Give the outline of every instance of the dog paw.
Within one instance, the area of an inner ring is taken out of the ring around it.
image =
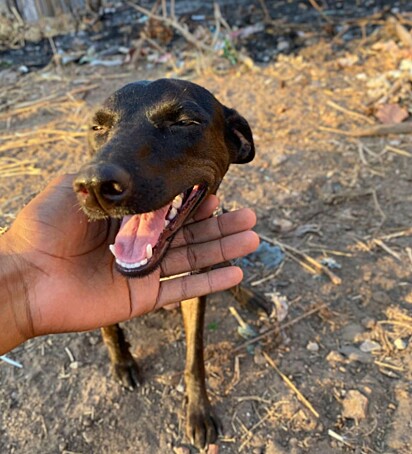
[[[134,390],[140,383],[139,371],[136,363],[132,358],[128,361],[123,363],[116,363],[112,365],[112,372],[115,379],[120,382],[123,387],[129,390]]]
[[[191,444],[200,450],[204,450],[211,444],[215,443],[219,435],[222,431],[222,426],[220,420],[213,412],[209,405],[206,406],[196,405],[189,406],[187,412],[187,419],[186,432]]]

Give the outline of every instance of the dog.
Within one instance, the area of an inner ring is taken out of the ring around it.
[[[162,260],[173,237],[205,197],[216,192],[230,164],[246,164],[254,158],[255,148],[251,129],[247,121],[236,110],[224,106],[205,88],[187,81],[172,79],[161,79],[154,81],[141,81],[128,84],[110,96],[94,114],[89,133],[89,145],[94,158],[79,171],[73,183],[80,205],[90,219],[121,218],[121,225],[114,244],[110,246],[114,255],[117,271],[128,278],[138,278],[153,272]],[[185,381],[187,398],[187,434],[192,444],[200,450],[216,441],[220,428],[220,423],[209,403],[205,383],[205,371],[203,357],[203,329],[206,297],[185,301],[181,306],[187,343],[186,354]],[[101,328],[104,341],[107,345],[114,374],[126,388],[134,388],[139,382],[138,370],[121,328],[117,325]]]

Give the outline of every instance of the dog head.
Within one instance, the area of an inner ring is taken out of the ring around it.
[[[206,195],[216,191],[231,163],[246,163],[252,160],[255,152],[252,133],[247,121],[234,110],[224,106],[206,89],[187,81],[168,79],[162,79],[152,82],[142,81],[129,84],[117,91],[94,113],[89,132],[89,143],[93,156],[90,162],[81,169],[74,182],[80,205],[91,220],[109,217],[122,218],[122,223],[114,244],[110,247],[115,256],[118,270],[126,276],[141,276],[152,272],[160,262],[173,236]]]

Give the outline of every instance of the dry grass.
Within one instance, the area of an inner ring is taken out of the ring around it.
[[[14,177],[24,175],[41,175],[41,169],[37,168],[35,162],[31,160],[20,159],[5,157],[0,158],[0,178]]]

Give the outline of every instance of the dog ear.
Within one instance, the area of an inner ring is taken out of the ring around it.
[[[224,107],[225,122],[226,124],[225,138],[232,155],[232,163],[241,164],[250,162],[255,157],[255,150],[252,132],[247,120],[239,114],[236,110]]]

